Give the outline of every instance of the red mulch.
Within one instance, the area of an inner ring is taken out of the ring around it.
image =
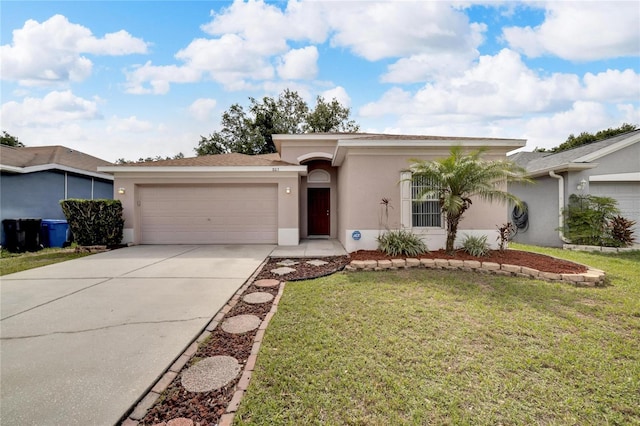
[[[524,266],[544,272],[572,274],[582,273],[587,271],[587,267],[572,262],[551,257],[546,255],[510,249],[505,251],[493,250],[487,256],[481,257],[472,256],[462,250],[457,250],[454,255],[449,255],[443,250],[433,251],[417,256],[417,258],[432,259],[445,259],[472,260]],[[376,250],[362,250],[350,254],[350,260],[389,260],[395,258],[406,258],[406,256],[393,257]]]

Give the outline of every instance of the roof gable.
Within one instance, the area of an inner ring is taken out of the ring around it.
[[[0,148],[0,169],[7,171],[11,171],[19,173],[26,173],[47,170],[57,169],[111,179],[108,175],[98,172],[98,167],[109,166],[113,164],[102,159],[62,146],[13,147],[2,145]]]
[[[573,166],[587,166],[594,161],[605,156],[618,151],[636,143],[640,142],[640,129],[610,138],[557,153],[518,153],[508,157],[522,166],[530,173],[535,174],[535,172],[566,168]],[[532,155],[526,154],[542,154],[542,156]]]

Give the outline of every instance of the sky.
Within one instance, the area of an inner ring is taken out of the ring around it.
[[[249,105],[249,98],[277,97],[285,88],[296,91],[313,107],[317,96],[337,100],[351,109],[351,115],[364,132],[448,136],[493,137],[527,139],[526,151],[557,146],[571,134],[596,131],[628,123],[640,125],[640,1],[538,1],[534,2],[466,1],[204,1],[4,1],[0,4],[1,128],[28,146],[61,145],[110,161],[177,155],[194,156],[200,138],[220,129],[220,117],[232,104]]]

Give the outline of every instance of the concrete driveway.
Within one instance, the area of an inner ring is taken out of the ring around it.
[[[275,246],[134,246],[1,277],[0,344],[0,378],[1,382],[0,423],[10,425],[110,425],[115,423],[190,343],[269,254]]]

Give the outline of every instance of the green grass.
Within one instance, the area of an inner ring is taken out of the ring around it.
[[[464,272],[425,270],[345,273],[310,281],[288,283],[279,308],[266,333],[252,380],[235,420],[236,425],[260,424],[402,425],[428,424],[475,425],[517,424],[620,424],[640,424],[640,252],[612,255],[601,255],[517,246],[574,260],[609,272],[611,285],[603,288],[578,288],[565,284]]]
[[[91,253],[77,253],[71,249],[49,248],[37,252],[19,253],[11,253],[2,249],[0,260],[0,276],[48,265],[86,256]]]

